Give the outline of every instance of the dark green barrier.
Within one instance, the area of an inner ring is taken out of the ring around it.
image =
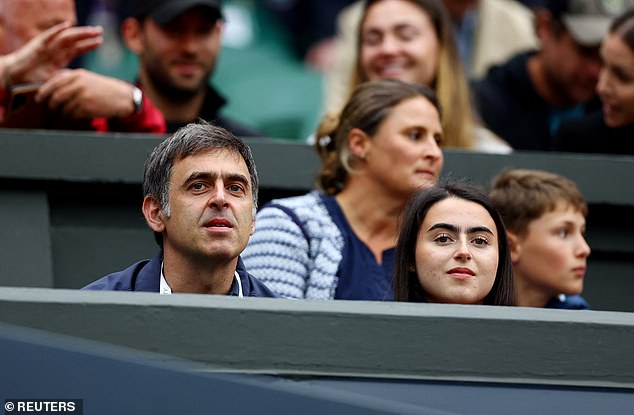
[[[154,253],[156,246],[140,212],[143,163],[149,153],[162,138],[156,136],[3,130],[0,134],[0,216],[4,222],[0,234],[0,285],[40,287],[77,288],[103,275],[123,268]],[[634,158],[526,152],[509,155],[492,155],[447,150],[444,177],[467,177],[484,185],[504,167],[541,168],[562,174],[576,181],[589,202],[588,238],[593,251],[589,261],[585,295],[595,309],[625,311],[634,311],[634,194],[631,190],[634,173]],[[312,148],[303,144],[271,140],[247,139],[253,150],[261,180],[260,205],[272,198],[304,193],[311,188],[319,164]]]

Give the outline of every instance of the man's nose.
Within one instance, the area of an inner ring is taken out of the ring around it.
[[[179,37],[179,43],[182,50],[189,53],[195,53],[197,49],[198,41],[198,37],[196,33],[192,31],[184,31]]]
[[[226,207],[228,203],[227,200],[227,194],[223,184],[217,182],[212,189],[209,201],[209,205],[215,207],[219,208]]]

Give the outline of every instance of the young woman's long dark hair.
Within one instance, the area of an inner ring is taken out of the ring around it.
[[[626,45],[634,52],[634,6],[617,17],[611,24],[609,29],[609,33],[615,33],[619,35],[623,40]]]
[[[509,306],[515,304],[515,294],[511,261],[506,232],[502,218],[484,191],[477,187],[463,182],[453,182],[427,189],[414,195],[407,204],[397,245],[394,284],[395,301],[425,302],[426,294],[419,281],[416,267],[415,254],[418,235],[423,222],[430,208],[437,203],[448,198],[453,197],[476,203],[486,209],[495,223],[498,236],[498,265],[494,283],[491,290],[483,300],[484,305],[504,305]]]

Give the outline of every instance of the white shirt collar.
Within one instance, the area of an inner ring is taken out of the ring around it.
[[[163,271],[164,266],[162,261],[161,265],[160,282],[159,293],[162,295],[171,295],[172,293],[171,287],[170,287],[165,279]]]
[[[164,295],[172,295],[172,290],[165,279],[163,271],[164,266],[162,261],[161,266],[160,281],[159,294]],[[235,270],[234,277],[238,286],[238,297],[244,297],[243,292],[240,275]]]

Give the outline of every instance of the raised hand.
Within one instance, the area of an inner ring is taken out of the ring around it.
[[[54,26],[36,36],[19,49],[3,57],[0,62],[3,76],[0,82],[0,89],[4,89],[8,84],[18,84],[47,81],[57,71],[66,67],[71,60],[81,54],[94,49],[103,43],[102,28],[90,26],[72,27],[68,21]]]

